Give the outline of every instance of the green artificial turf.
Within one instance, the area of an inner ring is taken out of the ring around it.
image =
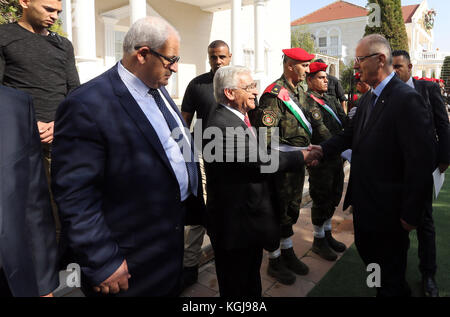
[[[367,272],[364,264],[360,258],[354,244],[353,244],[342,257],[316,286],[312,289],[308,295],[310,297],[370,297],[376,295],[376,290],[367,287],[366,280],[370,272]],[[438,271],[435,277],[439,287],[440,297],[450,297],[450,171],[446,172],[446,180],[437,200],[433,203],[433,213],[436,230],[437,259]],[[416,230],[410,233],[410,248],[408,254],[407,280],[412,290],[412,296],[424,296],[421,287],[421,275],[418,268],[418,247]]]

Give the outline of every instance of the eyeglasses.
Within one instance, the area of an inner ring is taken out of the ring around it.
[[[257,88],[257,84],[258,83],[254,82],[250,84],[245,87],[237,87],[234,89],[241,89],[249,93],[256,89]]]
[[[370,57],[377,56],[375,55],[379,55],[382,53],[375,53],[370,55],[364,56],[359,56],[355,57],[354,62],[359,64],[366,59]]]
[[[146,45],[142,45],[144,46],[135,46],[134,49],[137,50],[138,50],[143,47],[147,47],[151,53],[164,59],[170,63],[167,65],[172,65],[179,62],[180,58],[180,56],[168,57],[160,53],[153,50],[148,46]]]

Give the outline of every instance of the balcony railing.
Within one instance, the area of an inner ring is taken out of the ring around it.
[[[317,48],[319,54],[327,55],[329,56],[333,56],[337,57],[340,56],[339,48],[337,47],[321,47]]]
[[[433,51],[430,51],[426,52],[415,52],[415,54],[413,55],[417,60],[428,61],[440,61],[444,60],[446,56],[450,56],[450,52]]]

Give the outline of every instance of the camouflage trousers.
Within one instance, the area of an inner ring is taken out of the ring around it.
[[[313,205],[311,211],[311,216],[313,225],[318,226],[322,226],[326,220],[331,219],[337,206],[338,206],[342,196],[344,179],[343,165],[343,161],[340,157],[327,160],[322,162],[317,166],[308,168],[310,191],[310,195],[313,201]]]
[[[303,188],[305,175],[305,169],[299,172],[295,172],[281,173],[274,176],[275,190],[275,207],[280,217],[280,230],[281,234],[280,238],[287,238],[293,235],[293,226],[297,222],[299,215],[303,192]]]

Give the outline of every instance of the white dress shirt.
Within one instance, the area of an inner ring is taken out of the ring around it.
[[[411,76],[410,79],[405,83],[408,85],[414,89],[415,89],[415,88],[414,84],[413,79]]]
[[[159,109],[153,97],[148,92],[150,88],[143,83],[140,79],[130,72],[119,62],[118,69],[119,76],[147,118],[149,122],[157,134],[178,181],[180,189],[181,201],[185,200],[191,192],[189,188],[189,179],[186,164],[180,148],[176,142],[171,136],[171,132],[163,115]],[[170,105],[162,93],[158,90],[166,106],[175,119],[182,130],[186,139],[189,140],[185,133],[184,126],[179,116]]]

